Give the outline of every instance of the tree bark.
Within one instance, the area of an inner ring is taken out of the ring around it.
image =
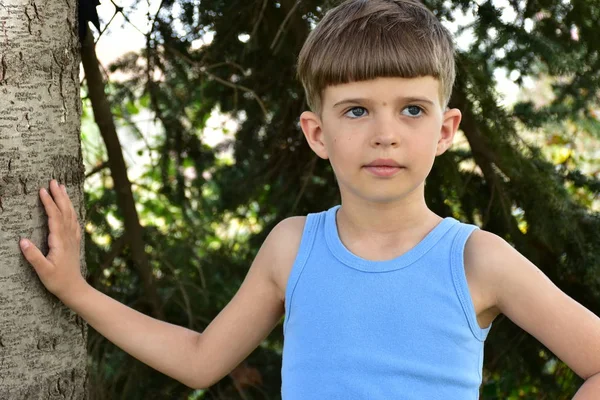
[[[47,187],[50,179],[55,178],[66,185],[80,220],[84,222],[83,191],[84,172],[80,142],[79,53],[76,20],[77,0],[46,1],[26,0],[0,0],[0,399],[87,399],[86,341],[88,329],[82,319],[63,305],[43,287],[32,268],[22,256],[18,244],[20,237],[29,237],[46,253],[48,229],[47,218],[39,199],[38,188]],[[82,240],[81,265],[85,275],[84,253]]]
[[[123,212],[125,232],[126,239],[130,247],[132,259],[143,286],[147,303],[150,305],[151,312],[156,318],[164,319],[162,304],[155,285],[151,267],[144,247],[143,230],[139,220],[131,187],[127,174],[127,169],[108,100],[104,90],[105,86],[99,66],[92,33],[88,27],[87,34],[82,47],[82,63],[84,68],[88,89],[88,93],[92,106],[94,116],[107,150],[108,162],[113,180],[118,204]]]

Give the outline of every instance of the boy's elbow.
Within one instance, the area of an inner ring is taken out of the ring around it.
[[[200,390],[207,389],[208,387],[207,381],[205,377],[197,373],[195,368],[190,368],[190,372],[194,371],[190,376],[186,376],[181,379],[178,379],[180,383],[181,383],[190,388],[194,390]]]
[[[186,385],[194,390],[204,390],[208,389],[211,385],[206,384],[202,382],[197,382],[195,383],[190,385],[186,384]]]
[[[202,347],[202,334],[198,333],[194,340],[194,345],[193,343],[194,350],[190,352],[192,356],[192,359],[189,364],[193,367],[188,368],[188,373],[192,376],[187,376],[186,379],[180,380],[181,383],[195,390],[204,390],[215,384],[219,380],[214,377],[214,373],[204,360],[205,352]]]
[[[201,373],[195,373],[194,375],[185,379],[178,380],[183,384],[195,390],[203,390],[208,388],[214,384],[214,382],[212,382],[205,376]]]
[[[217,383],[218,379],[211,379],[208,377],[202,376],[199,376],[192,378],[190,382],[189,383],[181,382],[182,383],[191,388],[195,390],[205,390],[209,388],[216,383]]]

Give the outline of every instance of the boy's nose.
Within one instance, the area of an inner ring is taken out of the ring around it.
[[[396,137],[388,137],[378,136],[378,137],[374,139],[374,145],[377,146],[397,146],[399,142]]]
[[[381,127],[377,131],[375,135],[373,135],[372,141],[372,145],[377,147],[388,146],[392,146],[394,147],[400,145],[400,139],[398,133],[393,131],[393,129],[389,127]]]
[[[401,141],[401,136],[397,120],[397,116],[392,113],[394,112],[379,112],[374,116],[372,129],[374,129],[373,135],[371,141],[373,146],[378,147],[386,147],[390,146],[395,147],[400,145]]]

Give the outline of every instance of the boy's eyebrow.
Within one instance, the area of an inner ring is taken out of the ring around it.
[[[419,97],[409,96],[407,97],[400,97],[396,98],[397,101],[408,102],[420,102],[429,104],[433,106],[434,102],[424,97]],[[351,98],[349,99],[345,99],[338,102],[333,106],[334,108],[341,105],[345,104],[354,103],[354,104],[359,103],[368,103],[373,101],[366,98]]]

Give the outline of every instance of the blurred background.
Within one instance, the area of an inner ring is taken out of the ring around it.
[[[314,0],[100,0],[100,32],[93,30],[96,49],[82,54],[82,142],[86,171],[86,255],[90,284],[133,308],[201,332],[236,292],[265,236],[276,223],[288,216],[322,211],[340,202],[331,166],[312,153],[299,130],[298,117],[306,108],[303,90],[295,77],[296,57],[309,31],[337,1]],[[600,23],[600,6],[596,0],[462,0],[454,1],[428,0],[424,2],[456,37],[458,78],[450,105],[463,111],[461,130],[452,149],[438,159],[426,185],[427,203],[436,213],[476,224],[505,238],[545,272],[563,290],[596,313],[600,314],[600,42],[596,31]],[[282,337],[281,324],[242,365],[209,390],[192,390],[129,357],[90,329],[88,342],[92,399],[279,399]],[[486,344],[481,399],[570,399],[582,381],[538,342],[501,316],[494,324]],[[105,110],[89,100],[95,96],[106,102]],[[118,194],[123,187],[131,187],[132,198]]]

